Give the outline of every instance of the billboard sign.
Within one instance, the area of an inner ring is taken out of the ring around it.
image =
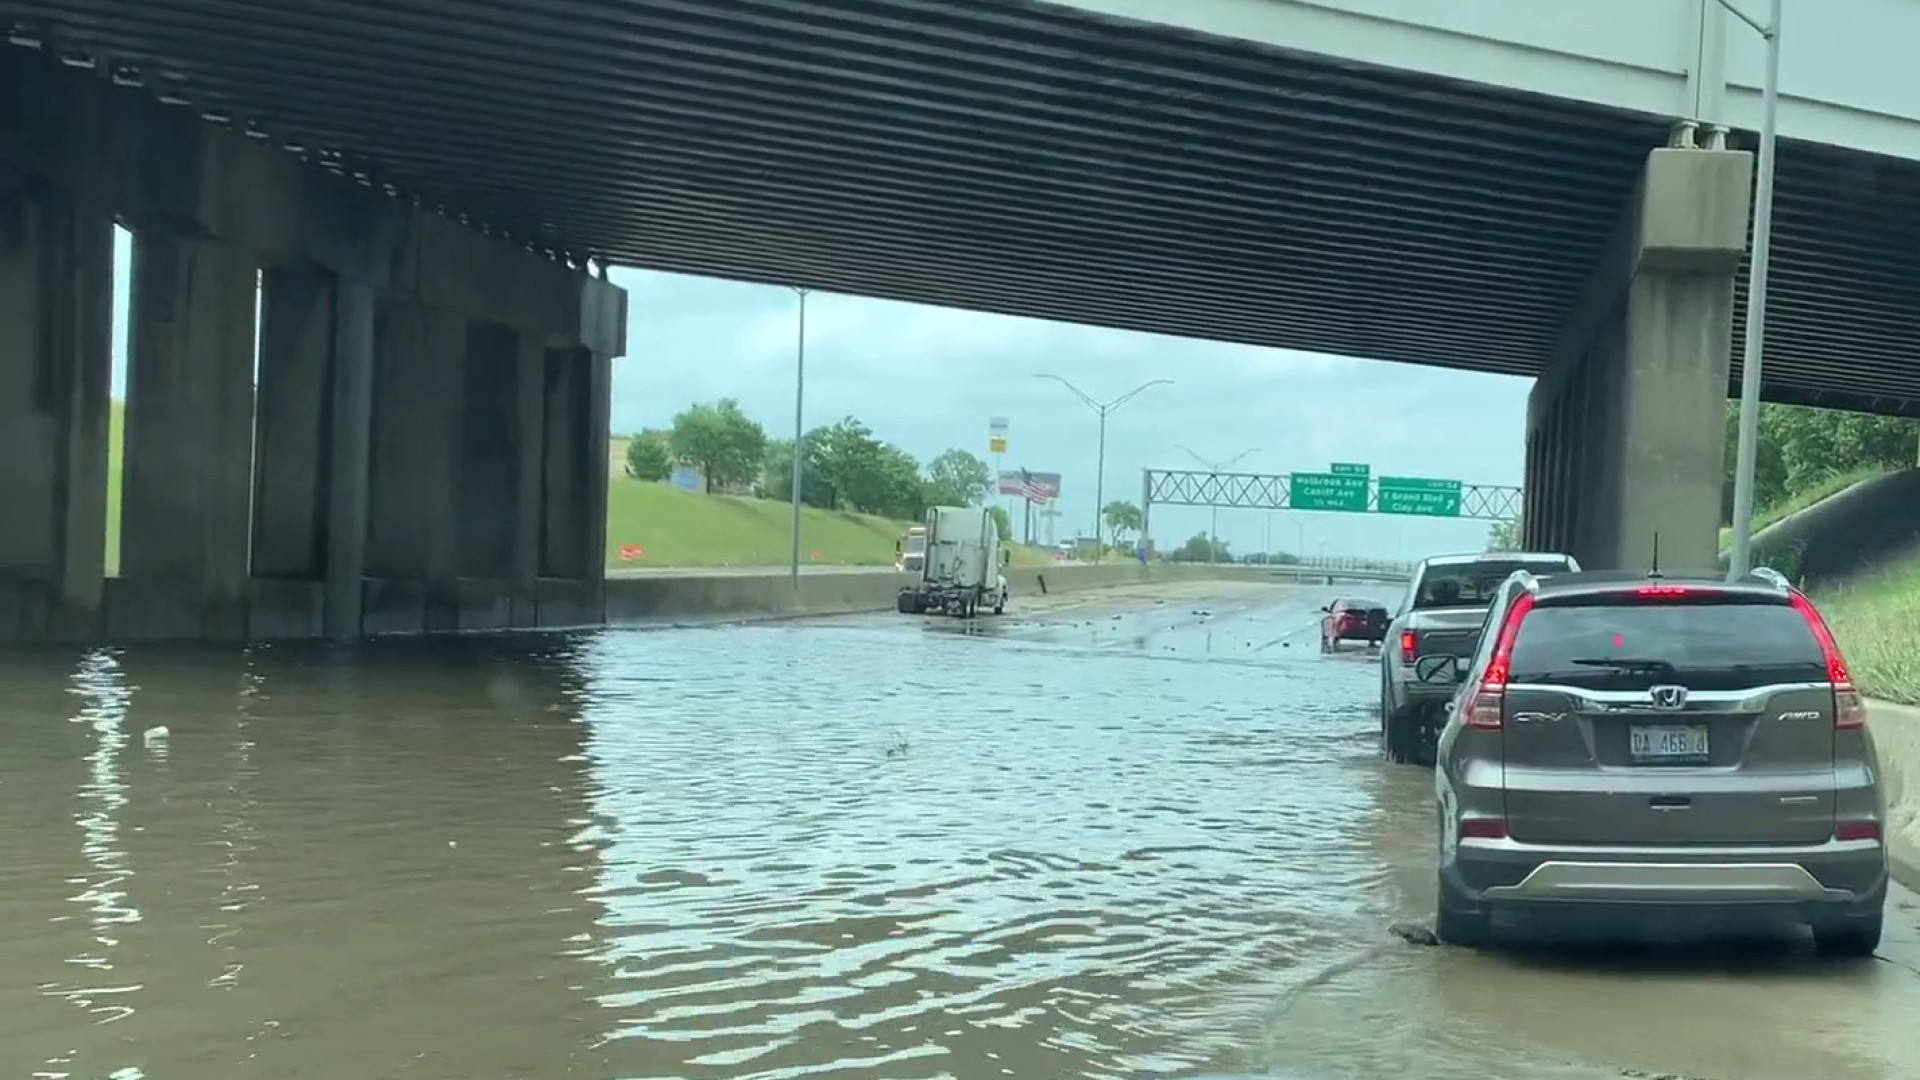
[[[1000,494],[1021,497],[1033,502],[1049,502],[1058,498],[1061,490],[1061,475],[1056,473],[1021,470],[1007,470],[999,473],[998,490]]]
[[[989,429],[989,449],[992,454],[1002,454],[1006,451],[1009,431],[1009,418],[997,416],[990,418]]]

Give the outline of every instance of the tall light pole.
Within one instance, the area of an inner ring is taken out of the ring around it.
[[[1098,415],[1099,425],[1095,507],[1094,514],[1095,562],[1101,561],[1104,547],[1102,520],[1104,505],[1104,460],[1106,421],[1108,414],[1150,387],[1172,383],[1169,379],[1150,380],[1119,396],[1103,403],[1095,399],[1064,378],[1057,375],[1041,373],[1034,377],[1057,381],[1070,390]]]
[[[1766,26],[1755,21],[1728,0],[1717,0],[1732,15],[1763,36],[1766,46],[1762,118],[1753,225],[1753,235],[1739,417],[1729,575],[1737,578],[1750,570],[1758,423],[1769,272],[1774,185],[1782,0],[1769,0],[1769,17]]]
[[[798,299],[798,315],[796,349],[796,375],[791,479],[790,562],[791,583],[797,597],[800,588],[802,496],[803,478],[803,420],[807,300],[810,290],[802,287],[793,287]]]
[[[1176,444],[1176,448],[1186,453],[1216,477],[1240,461],[1253,454],[1260,452],[1260,448],[1249,448],[1223,462],[1210,461],[1184,445]],[[1210,565],[1216,563],[1219,546],[1217,528],[1218,504],[1216,499],[1211,506],[1209,536],[1210,540],[1208,561]]]

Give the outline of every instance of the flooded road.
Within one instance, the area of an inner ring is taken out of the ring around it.
[[[1374,658],[1318,654],[1316,611],[1330,589],[1189,584],[1050,599],[978,625],[886,615],[773,625],[229,654],[136,652],[0,658],[0,1068],[6,1075],[143,1080],[257,1078],[824,1078],[1278,1076],[1295,1080],[1681,1077],[1705,1080],[1863,1080],[1920,1075],[1920,913],[1897,891],[1881,960],[1858,966],[1816,962],[1804,941],[1495,956],[1407,945],[1386,929],[1432,910],[1431,775],[1377,760]]]

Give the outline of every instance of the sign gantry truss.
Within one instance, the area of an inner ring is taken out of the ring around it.
[[[1144,469],[1143,507],[1179,505],[1242,509],[1296,510],[1290,500],[1291,474],[1239,473]],[[1522,512],[1522,490],[1510,485],[1464,484],[1460,485],[1458,517],[1496,521],[1517,520]],[[1379,512],[1379,480],[1368,478],[1365,512]]]

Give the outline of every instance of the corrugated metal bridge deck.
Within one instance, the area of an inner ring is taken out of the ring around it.
[[[1535,373],[1610,231],[1647,150],[1665,141],[1667,122],[1090,19],[1062,6],[996,0],[0,0],[17,42],[92,58],[104,70],[295,146],[324,164],[572,257],[1143,330],[1527,375]],[[1920,415],[1920,373],[1912,356],[1920,241],[1917,168],[1797,144],[1782,148],[1768,396]],[[4,50],[0,62],[31,62],[30,53]]]

